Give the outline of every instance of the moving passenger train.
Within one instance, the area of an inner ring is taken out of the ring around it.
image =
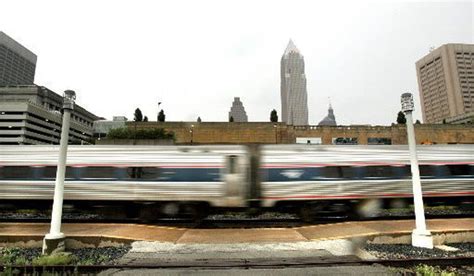
[[[199,216],[215,211],[229,209],[275,209],[299,213],[307,218],[323,212],[338,212],[353,211],[362,214],[363,207],[372,204],[392,204],[411,200],[412,188],[408,146],[370,146],[272,145],[250,146],[229,145],[183,146],[115,146],[69,146],[68,151],[64,195],[65,203],[81,209],[94,207],[107,208],[147,218],[188,215]],[[49,208],[52,202],[59,146],[0,146],[0,204]],[[417,147],[424,198],[425,202],[471,202],[474,194],[474,145],[431,145]]]

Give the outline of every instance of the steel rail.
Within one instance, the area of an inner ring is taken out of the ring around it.
[[[251,259],[232,259],[224,260],[220,259],[200,261],[190,261],[170,262],[154,260],[154,263],[144,264],[118,264],[96,265],[58,265],[44,266],[22,265],[0,265],[0,272],[11,271],[16,271],[22,273],[47,272],[74,273],[98,273],[110,269],[122,270],[141,269],[191,269],[195,270],[214,269],[234,269],[239,268],[243,269],[254,268],[290,268],[313,267],[355,266],[372,265],[376,264],[385,266],[406,268],[422,264],[439,266],[440,267],[456,267],[470,265],[474,264],[474,257],[428,258],[390,259],[361,260],[356,258],[340,258],[332,256],[324,257],[310,257],[287,259],[263,259],[259,258]]]

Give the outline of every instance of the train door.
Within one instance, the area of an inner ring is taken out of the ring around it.
[[[246,161],[244,156],[238,155],[227,155],[226,159],[225,184],[225,192],[224,190],[226,204],[225,205],[229,207],[244,207],[245,205],[245,175]]]

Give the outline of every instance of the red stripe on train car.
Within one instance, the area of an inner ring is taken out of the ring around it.
[[[303,199],[329,199],[333,198],[336,199],[341,198],[352,199],[361,198],[365,198],[368,196],[360,195],[315,195],[317,196],[309,195],[303,195],[301,196],[277,197],[264,197],[259,199],[268,200],[280,200]],[[430,196],[434,197],[441,196],[447,196],[460,195],[458,196],[467,195],[474,195],[474,192],[467,191],[463,192],[439,193],[423,193],[423,196]],[[392,194],[375,194],[370,196],[385,197],[412,197],[412,194],[404,193],[394,193]]]
[[[369,162],[339,162],[337,163],[327,163],[293,164],[265,164],[260,167],[265,168],[287,168],[310,167],[322,167],[339,166],[343,165],[352,166],[372,166],[377,165],[400,166],[411,165],[408,163],[381,163]],[[419,165],[474,165],[474,162],[422,162],[424,163],[419,163]]]
[[[222,165],[209,164],[197,165],[152,165],[148,164],[144,165],[140,164],[67,164],[68,167],[79,167],[77,168],[86,167],[120,167],[118,168],[127,167],[148,167],[169,168],[224,168],[224,166]],[[55,167],[58,165],[54,164],[16,164],[14,165],[0,165],[0,167],[9,166],[18,166],[39,167],[46,167],[51,166]]]

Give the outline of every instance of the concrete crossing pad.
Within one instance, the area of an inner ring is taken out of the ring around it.
[[[212,243],[216,244],[281,242],[292,242],[326,240],[344,239],[382,235],[410,234],[415,226],[414,220],[402,220],[400,221],[378,221],[348,222],[320,225],[291,228],[268,228],[246,229],[192,229],[135,224],[119,224],[75,223],[63,224],[62,231],[69,238],[99,238],[135,241],[155,241],[182,244],[200,243],[207,244]],[[4,242],[13,239],[17,240],[42,239],[49,230],[49,223],[0,223],[0,240]],[[434,234],[443,233],[474,232],[474,218],[465,218],[463,219],[437,219],[427,220],[428,229]]]

